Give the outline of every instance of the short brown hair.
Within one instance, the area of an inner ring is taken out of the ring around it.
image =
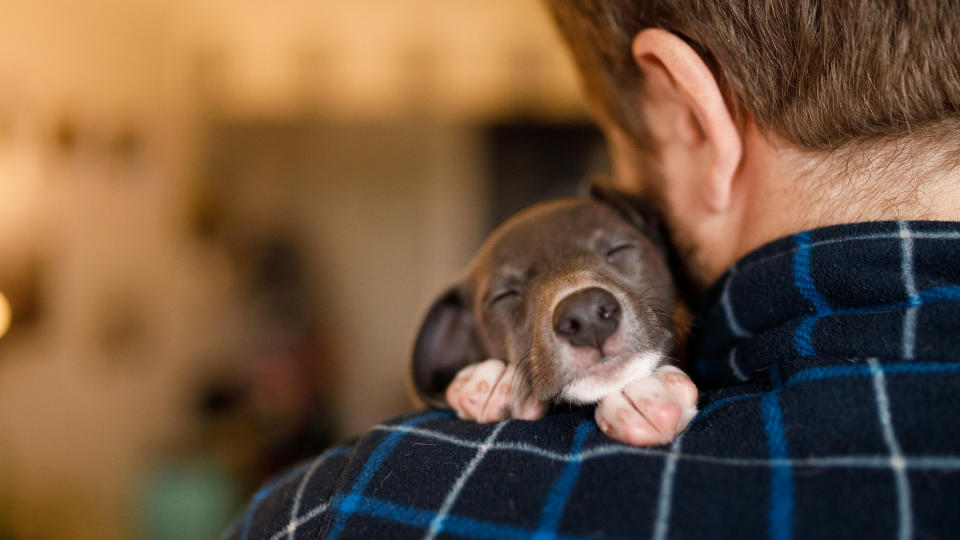
[[[832,151],[855,143],[891,137],[939,124],[955,125],[960,114],[960,1],[943,0],[546,0],[581,70],[587,92],[602,105],[607,115],[632,134],[643,133],[642,119],[622,98],[624,89],[640,88],[641,75],[631,54],[632,38],[643,28],[661,27],[683,38],[704,58],[736,112],[749,112],[758,126],[806,149]]]

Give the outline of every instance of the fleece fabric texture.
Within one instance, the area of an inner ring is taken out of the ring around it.
[[[960,521],[960,222],[880,222],[837,226],[805,232],[766,245],[739,261],[708,293],[698,319],[694,350],[701,411],[684,434],[667,447],[633,448],[609,440],[596,428],[591,407],[531,422],[510,421],[482,426],[458,420],[448,411],[429,411],[384,422],[351,445],[335,448],[264,485],[224,536],[231,539],[332,538],[673,538],[870,539],[956,538]]]

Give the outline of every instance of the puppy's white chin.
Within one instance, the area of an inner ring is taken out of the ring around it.
[[[581,405],[596,403],[609,394],[620,391],[625,385],[634,380],[650,376],[662,362],[663,356],[660,351],[652,350],[634,354],[627,358],[614,358],[594,365],[587,369],[584,374],[565,386],[558,397],[560,401]]]

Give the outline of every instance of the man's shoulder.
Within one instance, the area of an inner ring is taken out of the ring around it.
[[[591,408],[551,416],[538,422],[508,421],[491,424],[479,424],[458,420],[450,410],[433,410],[402,416],[379,424],[351,444],[335,447],[267,482],[252,498],[247,508],[226,533],[226,538],[269,538],[296,530],[306,537],[338,536],[346,530],[373,537],[401,527],[428,531],[442,523],[442,529],[455,533],[460,529],[508,530],[536,532],[539,521],[530,521],[530,504],[541,504],[548,496],[558,473],[569,464],[578,461],[588,437],[611,444],[595,427]],[[460,515],[452,508],[454,501],[469,510]],[[515,516],[516,504],[523,506],[523,513]]]

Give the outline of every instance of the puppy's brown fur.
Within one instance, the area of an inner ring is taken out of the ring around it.
[[[594,187],[590,198],[560,200],[536,205],[505,222],[485,242],[460,281],[440,296],[430,308],[417,338],[413,355],[413,381],[419,396],[429,404],[443,406],[443,392],[459,370],[468,365],[491,357],[516,365],[518,380],[512,385],[515,403],[532,394],[542,402],[557,401],[589,402],[625,377],[643,376],[663,362],[672,348],[675,293],[659,223],[655,215],[622,194]],[[616,332],[597,347],[574,346],[557,333],[556,312],[559,302],[586,288],[600,288],[614,296],[622,307],[622,320]]]

